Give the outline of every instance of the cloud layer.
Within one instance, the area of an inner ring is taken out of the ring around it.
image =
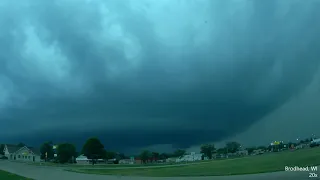
[[[0,2],[0,120],[2,124],[0,131],[7,139],[15,139],[24,135],[26,141],[39,141],[43,139],[70,140],[77,140],[94,135],[101,136],[108,146],[123,147],[140,147],[158,144],[173,144],[183,147],[224,139],[244,131],[253,124],[274,111],[291,98],[297,95],[310,83],[319,67],[320,25],[316,17],[320,17],[320,2],[316,0],[249,1],[223,0],[174,0],[168,1],[144,0],[100,1],[58,0],[50,1],[32,0],[21,3],[5,0]]]

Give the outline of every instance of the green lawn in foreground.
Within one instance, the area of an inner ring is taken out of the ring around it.
[[[293,151],[289,151],[278,153],[271,153],[267,155],[254,156],[242,158],[215,161],[211,161],[207,163],[202,163],[193,165],[176,167],[147,168],[143,168],[117,169],[75,169],[70,171],[83,173],[96,174],[120,175],[125,176],[146,176],[163,177],[186,176],[214,176],[225,175],[248,174],[268,172],[279,171],[283,171],[285,166],[303,166],[320,165],[320,148],[313,148],[311,149],[304,149]]]
[[[29,178],[27,178],[20,176],[4,171],[0,170],[0,180],[33,180]]]

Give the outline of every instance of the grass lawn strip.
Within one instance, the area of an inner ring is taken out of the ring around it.
[[[17,175],[12,173],[1,170],[0,171],[0,180],[32,180],[32,179],[20,176]]]
[[[289,151],[277,153],[272,153],[265,155],[247,157],[227,160],[211,161],[207,163],[203,163],[185,166],[165,167],[149,168],[151,167],[139,168],[115,169],[70,169],[69,171],[92,174],[118,175],[125,176],[140,176],[159,177],[192,176],[218,176],[231,175],[250,174],[270,172],[283,171],[285,166],[299,166],[303,167],[306,166],[319,165],[320,161],[320,148],[312,148],[310,149],[304,149],[293,151],[294,152]]]

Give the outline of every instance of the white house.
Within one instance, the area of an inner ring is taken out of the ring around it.
[[[236,154],[239,156],[247,156],[248,155],[248,151],[246,150],[239,150],[241,151],[237,151]]]
[[[88,159],[84,154],[82,154],[76,158],[77,165],[78,164],[88,164],[92,163],[92,159]],[[95,163],[105,163],[107,162],[103,159],[97,159],[96,158]]]
[[[202,159],[203,154],[202,153],[198,153],[198,154],[194,152],[190,152],[192,153],[188,154],[176,159],[176,162],[190,162],[203,160]],[[205,158],[204,156],[204,160],[207,160],[206,156]]]
[[[134,164],[134,160],[130,159],[121,159],[120,161],[119,159],[119,164]]]
[[[90,160],[85,156],[84,155],[84,154],[81,155],[76,158],[77,165],[78,164],[89,164],[90,162]]]
[[[320,144],[320,138],[316,139],[313,139],[311,142],[311,143]]]
[[[5,144],[4,150],[3,151],[5,156],[10,160],[17,161],[36,162],[40,162],[40,153],[38,149],[30,147],[24,146],[25,147],[20,147],[16,145],[13,145]]]
[[[167,158],[166,161],[167,163],[171,163],[176,162],[176,159],[178,158]]]

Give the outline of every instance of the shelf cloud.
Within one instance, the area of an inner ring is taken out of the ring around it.
[[[121,0],[55,0],[51,1],[31,0],[20,2],[9,0],[1,0],[0,6],[0,133],[3,141],[23,141],[37,144],[44,140],[67,141],[82,143],[89,136],[99,136],[107,147],[120,149],[132,147],[143,147],[161,144],[172,144],[178,147],[187,147],[203,143],[219,141],[243,132],[305,89],[313,79],[319,67],[320,31],[320,23],[316,17],[320,17],[320,2],[316,0],[255,0],[214,0]]]

